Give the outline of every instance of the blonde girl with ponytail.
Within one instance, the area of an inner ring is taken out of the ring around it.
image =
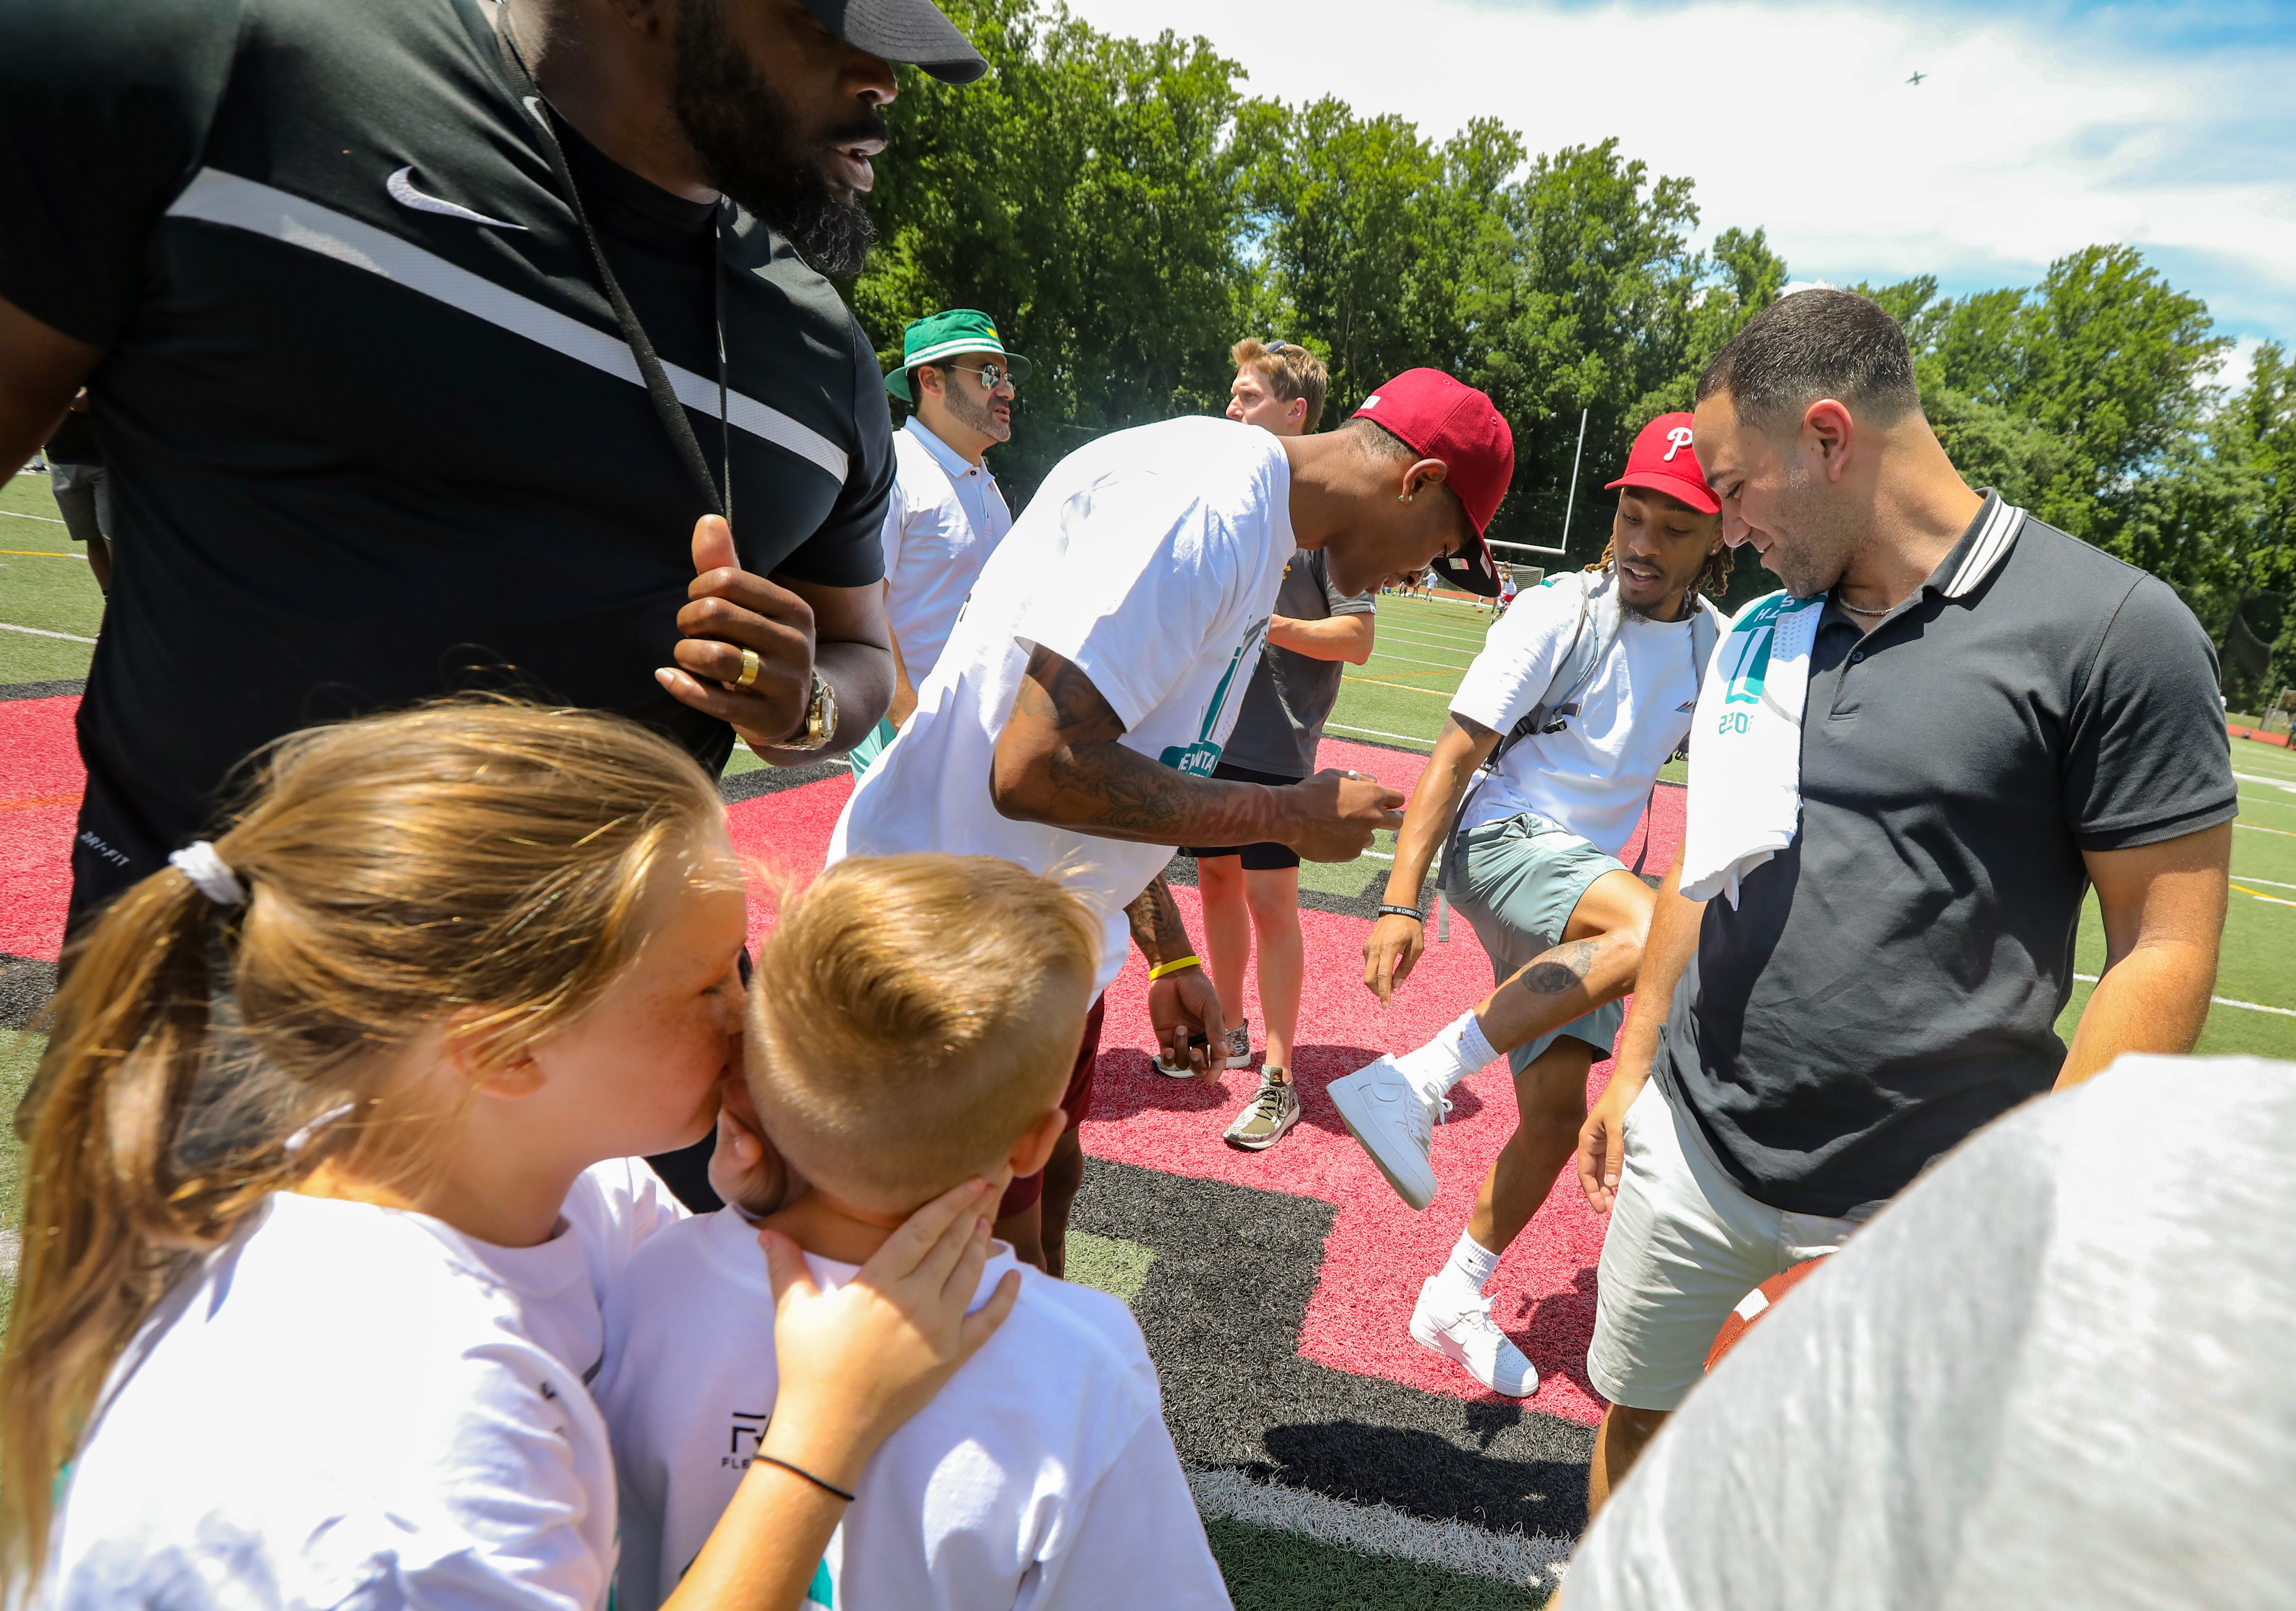
[[[604,1607],[614,1571],[615,1487],[605,1429],[586,1386],[600,1362],[600,1296],[644,1236],[683,1213],[640,1159],[706,1134],[727,1075],[738,1078],[745,899],[713,784],[676,748],[620,718],[502,702],[455,702],[298,733],[270,750],[238,819],[122,895],[71,953],[34,1100],[20,1284],[0,1373],[0,1571],[6,1605]],[[964,1316],[984,1257],[992,1192],[976,1182],[921,1211],[865,1281],[826,1296],[812,1290],[794,1247],[764,1239],[786,1310],[778,1331],[783,1402],[758,1462],[679,1596],[687,1606],[796,1607],[866,1455],[996,1327],[1010,1298]]]

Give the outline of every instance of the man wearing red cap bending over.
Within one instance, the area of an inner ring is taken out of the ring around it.
[[[1495,625],[1452,701],[1450,717],[1410,797],[1382,912],[1365,944],[1365,984],[1383,1002],[1410,974],[1424,947],[1421,884],[1440,850],[1443,887],[1491,956],[1497,988],[1423,1048],[1378,1061],[1328,1087],[1341,1116],[1406,1203],[1423,1209],[1436,1194],[1429,1138],[1452,1084],[1505,1053],[1513,1071],[1521,1122],[1488,1175],[1449,1263],[1424,1283],[1410,1326],[1414,1339],[1504,1395],[1529,1396],[1538,1371],[1492,1321],[1484,1286],[1576,1149],[1591,1063],[1610,1057],[1653,912],[1652,890],[1617,859],[1649,802],[1658,771],[1685,743],[1718,622],[1698,591],[1719,592],[1731,568],[1716,500],[1692,451],[1692,415],[1673,413],[1642,429],[1620,479],[1611,540],[1598,565],[1528,590]]]
[[[1177,846],[1276,843],[1315,861],[1354,860],[1379,829],[1400,826],[1400,797],[1374,781],[1330,769],[1283,787],[1211,776],[1240,712],[1287,566],[1298,550],[1320,550],[1332,586],[1351,596],[1436,562],[1456,585],[1489,594],[1499,580],[1482,536],[1513,475],[1512,434],[1488,397],[1440,372],[1421,368],[1390,380],[1341,430],[1287,439],[1231,420],[1184,418],[1108,435],[1056,464],[980,575],[909,720],[857,786],[832,836],[830,858],[931,852],[996,855],[1067,879],[1103,919],[1098,989],[1105,990],[1136,943],[1151,965],[1150,1012],[1164,1055],[1214,1080],[1226,1065],[1224,1016],[1161,876]],[[1076,1127],[1088,1108],[1101,1011],[1095,1004],[1063,1106],[1070,1121],[1042,1174],[1013,1182],[996,1233],[1051,1273],[1061,1274],[1067,1211],[1083,1172]]]

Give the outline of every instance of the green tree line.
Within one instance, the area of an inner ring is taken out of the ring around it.
[[[992,64],[979,84],[955,89],[906,69],[873,204],[882,243],[848,295],[890,368],[906,320],[941,306],[980,307],[1036,367],[997,471],[1018,503],[1062,454],[1103,431],[1225,405],[1230,343],[1246,333],[1306,342],[1333,371],[1328,424],[1396,370],[1435,364],[1488,391],[1515,429],[1519,471],[1491,536],[1570,550],[1549,568],[1592,560],[1607,535],[1609,502],[1598,489],[1652,413],[1685,406],[1710,355],[1788,284],[1788,266],[1757,226],[1724,227],[1701,249],[1693,180],[1652,174],[1609,142],[1538,154],[1499,121],[1480,118],[1439,143],[1398,117],[1363,117],[1335,98],[1297,106],[1246,94],[1247,73],[1201,39],[1112,37],[1044,0],[951,0],[945,6]],[[2172,287],[2131,248],[2100,244],[2058,260],[2038,285],[1941,298],[1934,278],[1852,287],[1882,300],[1908,329],[1930,418],[1964,474],[2176,585],[2224,649],[2227,693],[2237,707],[2296,673],[2296,373],[2283,346],[2266,344],[2237,392],[2213,383],[2227,347],[2202,301]],[[1569,529],[1563,528],[1583,410],[1586,453]],[[1748,597],[1773,584],[1746,561],[1733,596]]]

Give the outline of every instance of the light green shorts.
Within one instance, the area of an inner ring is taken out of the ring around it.
[[[1571,914],[1592,882],[1623,865],[1618,859],[1534,814],[1527,813],[1464,830],[1451,845],[1447,885],[1450,903],[1467,920],[1492,961],[1496,983],[1503,983],[1543,953],[1561,943]],[[1511,1067],[1518,1076],[1558,1038],[1570,1036],[1594,1046],[1597,1060],[1610,1057],[1625,1011],[1623,1000],[1604,1004],[1507,1054]]]
[[[893,740],[898,731],[888,717],[881,720],[877,726],[847,754],[847,760],[857,779],[865,773]]]

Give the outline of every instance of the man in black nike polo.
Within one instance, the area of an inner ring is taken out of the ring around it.
[[[626,713],[671,732],[715,773],[738,736],[782,763],[846,748],[874,726],[892,691],[877,540],[892,473],[890,422],[871,346],[824,275],[856,271],[870,239],[862,201],[899,60],[961,83],[984,64],[927,0],[413,0],[359,6],[323,0],[0,0],[0,467],[23,463],[88,383],[135,563],[121,569],[78,720],[89,783],[74,848],[76,921],[157,867],[209,819],[244,756],[307,724],[480,685]]]

